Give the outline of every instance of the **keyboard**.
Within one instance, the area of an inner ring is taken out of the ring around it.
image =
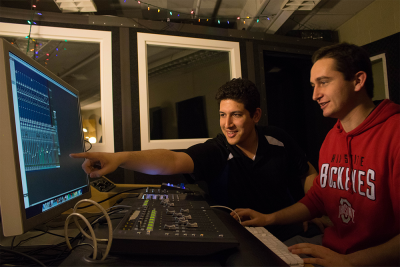
[[[297,254],[293,254],[289,251],[287,246],[274,236],[266,229],[263,227],[244,227],[257,238],[273,252],[279,257],[286,263],[290,266],[297,267],[304,267],[304,262]]]

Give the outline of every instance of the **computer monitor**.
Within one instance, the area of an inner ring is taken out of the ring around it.
[[[4,236],[13,236],[21,234],[59,215],[72,207],[80,200],[91,196],[89,179],[81,167],[83,161],[70,158],[68,154],[84,151],[84,145],[78,91],[29,57],[5,40],[0,38],[0,171],[0,199],[1,221]]]

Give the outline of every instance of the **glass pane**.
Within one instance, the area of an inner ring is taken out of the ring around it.
[[[150,133],[150,140],[171,139],[206,138],[214,137],[220,132],[219,121],[219,111],[215,96],[217,89],[225,83],[230,80],[229,52],[222,51],[206,50],[147,45],[148,78]]]
[[[31,39],[29,40],[22,37],[2,37],[17,47],[29,56],[71,85],[79,91],[82,113],[82,120],[84,131],[84,136],[86,140],[92,143],[102,143],[101,110],[100,87],[100,45],[97,43],[88,43],[63,40]]]

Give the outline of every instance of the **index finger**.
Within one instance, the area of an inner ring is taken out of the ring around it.
[[[72,158],[91,158],[90,154],[92,154],[87,152],[83,152],[81,153],[71,153],[69,156]]]
[[[245,210],[243,209],[239,209],[241,208],[237,209],[236,209],[231,212],[230,215],[236,219],[237,221],[238,219],[238,217],[241,216],[237,213],[241,211],[241,210]]]
[[[233,211],[238,212],[244,210],[246,210],[246,208],[237,208]]]
[[[237,210],[235,210],[231,212],[230,215],[234,217],[235,219],[238,215]]]

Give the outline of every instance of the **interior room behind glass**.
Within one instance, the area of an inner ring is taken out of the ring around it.
[[[148,45],[147,47],[148,67],[149,101],[150,127],[150,140],[167,139],[204,138],[214,137],[220,132],[219,123],[218,107],[215,98],[215,92],[220,86],[230,80],[229,52],[194,49]]]

